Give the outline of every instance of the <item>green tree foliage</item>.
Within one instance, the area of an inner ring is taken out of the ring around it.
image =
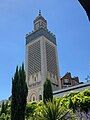
[[[72,102],[71,108],[72,107],[73,108],[74,106],[74,110],[76,110],[81,109],[79,110],[87,113],[90,109],[90,89],[86,90],[88,89],[85,90],[81,92],[79,92],[75,94],[74,93],[72,97],[71,95],[71,98],[70,97],[70,94],[69,97],[71,100]],[[70,102],[70,104],[71,104],[71,103]]]
[[[37,102],[31,102],[27,103],[26,107],[26,111],[25,115],[26,120],[78,120],[76,119],[80,120],[83,119],[85,120],[90,119],[87,115],[88,111],[90,111],[90,89],[87,90],[86,90],[79,92],[71,92],[68,94],[60,98],[61,97],[53,99],[52,103],[51,101],[46,102],[46,104],[43,103],[43,101]],[[4,102],[4,104],[0,109],[2,108],[4,109],[0,111],[3,111],[1,115],[0,116],[0,120],[11,120],[10,116],[11,112],[11,103],[9,100],[8,102]],[[17,118],[15,119],[17,120]]]
[[[46,102],[46,104],[44,104],[41,108],[41,113],[40,111],[38,117],[37,115],[37,120],[74,120],[74,116],[70,109],[68,109],[65,107],[61,105],[61,100],[59,99],[54,99],[53,102],[48,101],[50,102]]]
[[[78,119],[79,120],[83,118],[83,119],[86,120],[89,118],[86,116],[85,115],[87,114],[84,114],[83,113],[84,117],[82,116],[82,110],[83,112],[84,113],[85,113],[87,107],[87,110],[90,110],[90,100],[89,102],[90,94],[90,90],[85,90],[81,92],[71,92],[68,94],[60,98],[54,99],[51,103],[50,101],[46,101],[45,105],[43,102],[36,103],[32,104],[34,103],[29,103],[30,108],[29,106],[30,111],[28,112],[30,112],[29,117],[27,120],[74,120]]]
[[[27,103],[26,110],[26,120],[39,120],[38,117],[39,113],[40,114],[42,110],[42,108],[44,104],[41,100],[40,102],[31,102]]]
[[[67,95],[65,95],[62,99],[62,104],[65,104],[67,107],[68,108],[72,109],[75,114],[77,116],[78,120],[79,118],[82,119],[86,120],[86,119],[90,119],[90,118],[88,118],[89,116],[88,117],[88,112],[90,112],[90,89],[86,90],[88,89],[85,90],[80,92],[72,92]]]
[[[10,120],[10,102],[8,101],[4,102],[2,104],[0,115],[0,120]]]
[[[52,103],[53,99],[53,93],[51,83],[51,81],[47,79],[46,80],[44,84],[43,97],[43,102],[46,103],[47,101],[51,101]]]
[[[27,101],[26,100],[28,92],[27,86],[26,83],[26,78],[24,69],[24,65],[22,63],[22,67],[19,68],[19,71],[17,66],[16,71],[13,79],[12,80],[12,93],[11,108],[11,120],[25,120],[25,110]]]
[[[3,113],[5,113],[6,109],[5,111],[5,105],[3,101],[1,108],[0,115]]]
[[[26,120],[28,120],[34,117],[35,110],[37,107],[37,103],[35,102],[31,102],[27,104],[26,109],[26,115],[25,113],[26,117]]]

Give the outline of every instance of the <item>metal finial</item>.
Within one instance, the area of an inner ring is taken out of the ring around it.
[[[41,10],[39,10],[39,15],[41,15]]]

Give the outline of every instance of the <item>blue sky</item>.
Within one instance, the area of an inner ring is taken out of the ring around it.
[[[85,81],[85,77],[90,73],[90,22],[89,22],[85,12],[78,2],[77,0],[26,0],[0,0],[0,100],[5,99],[7,99],[11,94],[11,90],[12,78],[14,74],[16,66],[21,65],[24,60],[25,56],[25,34],[32,31],[33,27],[33,21],[38,14],[38,9],[42,10],[42,15],[47,19],[49,31],[50,29],[56,36],[57,40],[58,54],[59,58],[60,74],[62,76],[67,72],[71,72],[73,77],[74,76],[79,76],[80,80],[81,81]]]

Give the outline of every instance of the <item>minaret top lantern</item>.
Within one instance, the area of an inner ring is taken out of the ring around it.
[[[47,29],[47,22],[43,16],[41,14],[41,10],[39,10],[39,13],[37,17],[35,18],[34,23],[34,31],[35,31],[41,28]]]

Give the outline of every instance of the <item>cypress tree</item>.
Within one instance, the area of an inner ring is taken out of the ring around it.
[[[11,108],[11,120],[25,120],[25,111],[27,100],[26,101],[27,97],[28,91],[26,83],[26,78],[24,68],[24,64],[21,65],[23,66],[19,68],[19,69],[18,71],[18,66],[17,66],[15,74],[13,79],[12,80],[12,93]]]
[[[5,113],[5,105],[3,100],[1,108],[0,115],[2,115],[2,113]]]
[[[46,80],[44,84],[43,97],[43,102],[45,103],[49,101],[51,101],[52,103],[53,99],[53,93],[51,83],[51,81],[47,79]]]

